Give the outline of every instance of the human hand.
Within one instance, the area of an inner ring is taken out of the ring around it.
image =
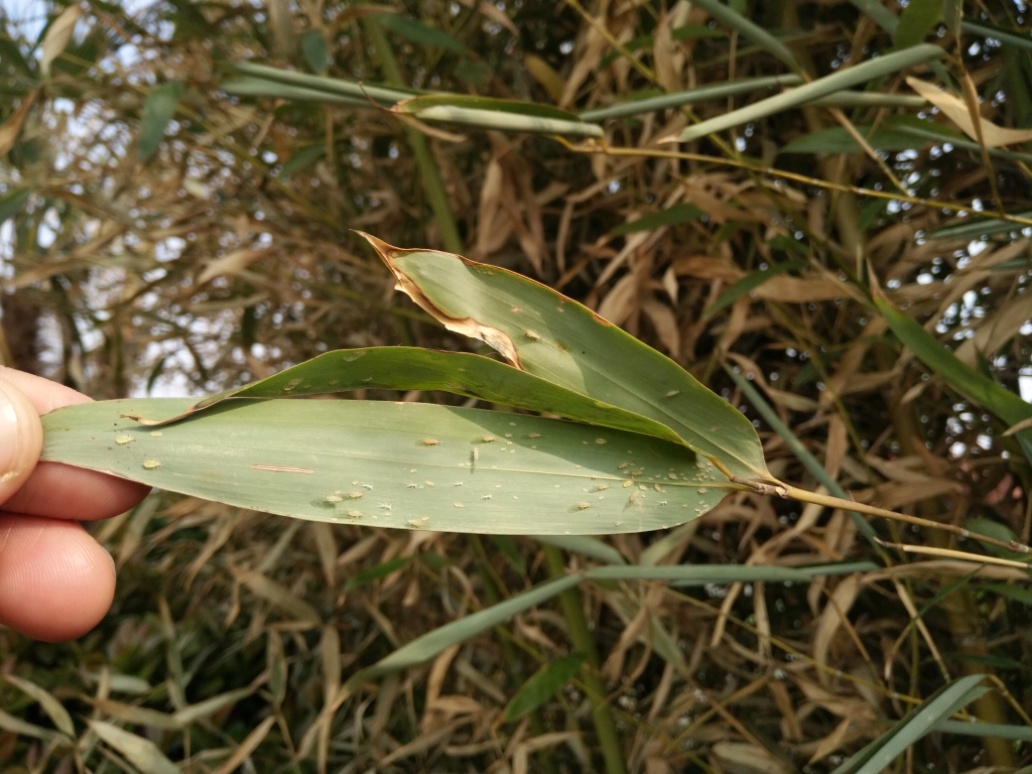
[[[0,622],[33,638],[48,641],[61,641],[78,637],[94,627],[111,606],[115,583],[114,564],[109,554],[76,521],[111,517],[134,506],[147,494],[147,487],[105,475],[52,462],[38,462],[44,436],[39,416],[57,408],[90,401],[87,396],[48,380],[0,366]]]

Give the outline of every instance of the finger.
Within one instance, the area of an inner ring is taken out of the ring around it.
[[[80,520],[90,520],[110,517],[124,512],[135,506],[151,490],[147,486],[100,473],[53,462],[41,462],[23,487],[10,497],[4,505],[5,510],[31,515]]]
[[[25,483],[34,470],[42,448],[43,431],[36,409],[24,394],[10,384],[0,380],[0,505],[4,502]]]
[[[47,379],[0,365],[0,382],[7,382],[13,385],[29,399],[39,416],[58,408],[92,401],[89,397],[70,388]]]
[[[94,627],[109,609],[113,598],[115,583],[114,565],[109,554],[77,523],[2,512],[0,516],[0,622],[38,640],[57,642],[81,636]]]
[[[0,366],[0,503],[4,503],[5,510],[33,515],[85,520],[108,517],[124,512],[140,501],[149,491],[148,487],[100,473],[47,462],[38,464],[34,471],[26,459],[37,460],[42,442],[42,430],[38,416],[58,408],[91,401],[88,397],[52,381]],[[14,423],[18,433],[25,433],[27,441],[15,450],[11,444],[5,442],[4,429]],[[11,467],[5,467],[4,448],[9,448],[21,461],[16,475],[5,474]],[[10,408],[6,417],[3,408],[5,395]]]

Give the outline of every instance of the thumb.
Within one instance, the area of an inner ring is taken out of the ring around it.
[[[37,411],[26,396],[10,383],[0,377],[0,506],[21,487],[35,468],[42,449],[43,435],[42,427]]]

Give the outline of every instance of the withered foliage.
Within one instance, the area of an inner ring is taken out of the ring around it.
[[[935,17],[923,32],[947,57],[870,83],[871,105],[796,107],[691,143],[672,142],[685,127],[777,93],[765,90],[604,120],[604,144],[452,126],[406,125],[385,109],[246,97],[222,90],[224,65],[241,60],[356,81],[536,101],[579,112],[666,93],[790,71],[748,27],[711,16],[706,2],[412,2],[382,6],[272,0],[266,3],[89,4],[63,48],[40,24],[0,15],[0,252],[0,352],[4,362],[66,382],[98,398],[221,391],[338,347],[399,344],[465,348],[392,293],[389,275],[349,229],[367,230],[399,246],[448,248],[410,134],[424,132],[465,255],[523,272],[578,299],[664,352],[757,420],[772,471],[783,480],[818,486],[785,439],[760,420],[723,368],[741,369],[825,471],[858,500],[1029,541],[1031,471],[1013,435],[900,347],[870,300],[875,286],[967,362],[1016,392],[1032,361],[1028,143],[982,149],[905,84],[906,74],[977,97],[982,117],[1000,128],[1032,126],[1028,5],[1004,0],[962,3],[963,24]],[[954,677],[984,671],[994,689],[968,709],[979,720],[1018,728],[1029,721],[1032,620],[1027,572],[872,547],[848,515],[749,494],[733,496],[701,520],[671,532],[608,540],[628,562],[805,565],[874,559],[878,566],[800,586],[754,583],[680,589],[657,583],[584,584],[576,601],[594,638],[585,669],[601,678],[604,696],[594,695],[582,672],[522,719],[506,720],[505,708],[532,674],[572,652],[570,611],[548,603],[419,664],[345,691],[346,678],[416,638],[547,580],[553,572],[539,542],[300,523],[157,494],[135,511],[95,527],[120,567],[116,607],[97,630],[73,645],[40,645],[0,631],[1,670],[43,688],[69,711],[77,737],[55,733],[52,712],[16,685],[0,682],[0,763],[4,771],[131,770],[123,750],[99,744],[86,719],[112,722],[151,740],[185,771],[539,771],[622,770],[602,754],[596,714],[614,718],[615,748],[628,771],[830,771]],[[786,46],[808,80],[893,51],[893,25],[922,3],[879,3],[745,2],[731,5]],[[901,759],[904,769],[1005,770],[1032,762],[1029,741],[933,733]],[[876,524],[884,540],[929,548],[976,550],[940,534]],[[939,231],[1004,214],[1020,220],[968,231]],[[902,130],[927,119],[941,134],[916,139]],[[568,551],[570,571],[599,562]],[[31,49],[54,53],[46,77]],[[816,136],[818,154],[791,145]],[[451,401],[444,395],[368,396]]]

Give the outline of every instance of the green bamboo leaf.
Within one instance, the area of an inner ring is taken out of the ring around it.
[[[93,403],[60,409],[44,416],[44,459],[102,471],[157,487],[256,510],[314,520],[396,528],[508,534],[600,534],[658,529],[691,520],[714,507],[727,491],[714,467],[681,447],[644,436],[546,418],[426,404],[363,401],[229,400],[184,421],[158,428],[143,425],[130,417],[153,412],[173,416],[191,407],[186,399],[136,399]]]
[[[49,692],[28,680],[14,675],[6,674],[3,678],[36,701],[58,730],[70,738],[75,738],[76,734],[74,724],[69,714],[60,701]]]
[[[708,38],[726,38],[727,34],[722,30],[711,27],[704,24],[690,24],[672,29],[671,32],[671,39],[676,42],[680,42]],[[612,51],[606,54],[600,62],[600,68],[608,67],[611,63],[628,53],[645,50],[651,51],[655,45],[655,38],[651,35],[644,35],[632,39],[623,44],[622,50]]]
[[[26,721],[18,717],[11,715],[0,709],[0,729],[9,733],[43,740],[50,743],[57,742],[67,743],[67,738],[57,732]]]
[[[378,14],[373,18],[387,30],[414,43],[429,48],[440,48],[455,53],[471,56],[474,54],[463,43],[445,31],[425,25],[414,18],[393,14]]]
[[[406,99],[394,107],[395,112],[410,115],[418,115],[429,108],[438,107],[453,107],[474,111],[497,112],[533,118],[551,119],[576,123],[582,120],[577,114],[547,104],[518,100],[492,98],[473,95],[447,94],[429,94]]]
[[[439,121],[487,129],[537,133],[583,136],[602,138],[605,134],[600,126],[583,121],[576,115],[548,105],[521,101],[449,94],[445,95],[429,95],[411,98],[398,103],[392,108],[393,112],[414,117],[420,120]]]
[[[324,36],[321,30],[312,29],[300,34],[300,47],[307,63],[316,73],[325,73],[329,64],[329,57]]]
[[[298,148],[293,154],[282,166],[278,172],[277,177],[285,179],[298,172],[306,169],[310,167],[320,160],[325,157],[326,148],[325,143],[316,144]]]
[[[620,224],[609,231],[611,235],[620,236],[643,231],[650,231],[663,227],[669,227],[696,220],[705,214],[702,210],[688,203],[681,203],[626,223]]]
[[[242,96],[260,97],[293,101],[310,102],[358,107],[369,107],[376,104],[387,107],[395,103],[373,97],[352,96],[248,76],[224,79],[219,85],[227,93]]]
[[[943,18],[943,0],[910,0],[901,13],[895,36],[896,47],[901,49],[916,45],[923,41],[932,30]]]
[[[898,151],[928,147],[937,141],[932,137],[915,134],[913,128],[932,130],[939,128],[935,123],[908,116],[892,116],[878,125],[856,125],[856,130],[874,150]],[[842,127],[833,127],[805,135],[794,140],[781,149],[781,153],[815,153],[819,154],[860,153],[864,150],[848,131]],[[949,140],[943,138],[940,142]]]
[[[809,263],[804,259],[793,259],[759,271],[755,271],[748,274],[728,287],[703,313],[702,319],[709,319],[741,298],[747,295],[774,277],[805,267]]]
[[[349,577],[344,586],[346,592],[382,578],[400,569],[412,561],[412,556],[400,556],[374,566]]]
[[[266,90],[259,95],[277,98],[288,98],[291,93],[286,87],[294,87],[311,98],[315,95],[341,97],[367,106],[373,103],[389,106],[418,94],[416,90],[361,83],[340,79],[306,74],[245,62],[235,62],[228,65],[226,69],[231,76],[237,76],[253,90],[261,83]],[[225,88],[240,81],[231,79],[221,85]],[[253,95],[259,92],[251,91]]]
[[[152,774],[176,774],[181,770],[164,755],[156,744],[150,740],[127,731],[112,724],[97,720],[88,720],[89,727],[108,745],[114,749],[138,770]]]
[[[399,648],[370,667],[355,674],[347,683],[348,688],[359,686],[366,681],[422,663],[436,656],[450,646],[461,643],[494,626],[504,623],[519,613],[538,606],[579,584],[581,580],[577,575],[564,575],[541,584],[489,607],[453,621],[413,640]]]
[[[961,239],[984,238],[1001,233],[1015,232],[1026,227],[1013,221],[994,218],[973,218],[952,226],[937,229],[928,233],[927,238],[932,239]],[[1012,214],[1016,217],[1027,219],[1032,219],[1032,210]],[[1027,264],[1027,258],[1022,261]]]
[[[1032,38],[1018,30],[1009,30],[993,25],[982,22],[976,22],[965,20],[960,25],[962,30],[969,34],[978,35],[989,39],[993,39],[1028,52],[1032,52]]]
[[[200,401],[182,415],[171,417],[139,417],[154,426],[178,420],[232,398],[269,399],[348,392],[359,389],[438,390],[541,413],[554,414],[583,423],[648,435],[677,444],[681,443],[679,436],[665,425],[634,413],[595,400],[498,361],[474,354],[437,351],[410,347],[373,347],[329,352],[257,382],[228,390]]]
[[[554,696],[577,674],[586,659],[584,655],[578,653],[559,658],[546,664],[527,680],[515,693],[506,708],[503,716],[505,721],[514,721],[532,712]]]
[[[780,75],[752,78],[711,84],[701,87],[674,93],[657,95],[590,110],[583,111],[580,115],[582,121],[600,121],[624,116],[637,115],[689,105],[709,100],[722,99],[743,94],[751,94],[761,90],[785,86],[795,86],[802,82],[801,77],[794,75]]]
[[[765,464],[759,439],[751,423],[728,403],[706,388],[677,364],[569,298],[513,272],[471,261],[458,255],[436,251],[399,249],[364,234],[396,277],[398,287],[450,330],[484,341],[515,366],[556,385],[667,425],[690,447],[739,478],[772,480]]]
[[[30,197],[31,191],[28,187],[13,187],[0,196],[0,225],[10,218],[20,213],[20,212]]]
[[[734,9],[717,0],[695,0],[695,4],[710,14],[713,18],[718,20],[735,30],[743,37],[749,40],[782,62],[792,70],[797,71],[801,69],[796,59],[789,49],[763,27],[753,22]]]
[[[748,106],[686,128],[677,139],[682,143],[766,117],[884,76],[894,74],[908,67],[944,56],[946,52],[937,46],[930,44],[922,44],[848,67],[807,84],[757,102]]]
[[[593,567],[578,575],[563,575],[541,584],[496,604],[444,625],[406,644],[375,664],[353,676],[348,682],[348,687],[355,687],[366,681],[428,661],[450,646],[460,643],[527,610],[540,605],[585,581],[622,581],[653,580],[684,586],[696,586],[705,584],[767,581],[805,584],[820,576],[869,572],[877,568],[872,562],[842,563],[804,567],[722,565],[630,566]]]
[[[943,733],[972,736],[984,738],[998,738],[1028,742],[1032,742],[1032,728],[1024,725],[1012,725],[991,723],[945,720],[940,720],[936,725],[936,731]],[[1007,668],[1028,670],[1028,663],[1018,662]],[[1029,774],[1027,767],[1024,774]]]
[[[157,151],[164,137],[165,130],[174,115],[184,88],[183,82],[174,81],[154,86],[145,100],[141,122],[139,148],[140,161],[146,161]]]
[[[872,774],[886,770],[896,758],[937,727],[938,723],[949,718],[953,714],[985,693],[989,689],[982,685],[985,675],[969,675],[943,687],[909,714],[889,731],[868,745],[836,769],[832,774]]]
[[[977,405],[991,412],[1010,427],[1032,417],[1032,405],[986,376],[962,362],[916,322],[897,310],[884,297],[876,297],[875,303],[897,338],[927,366],[956,390]],[[1032,429],[1021,429],[1014,434],[1026,457],[1032,462]]]

